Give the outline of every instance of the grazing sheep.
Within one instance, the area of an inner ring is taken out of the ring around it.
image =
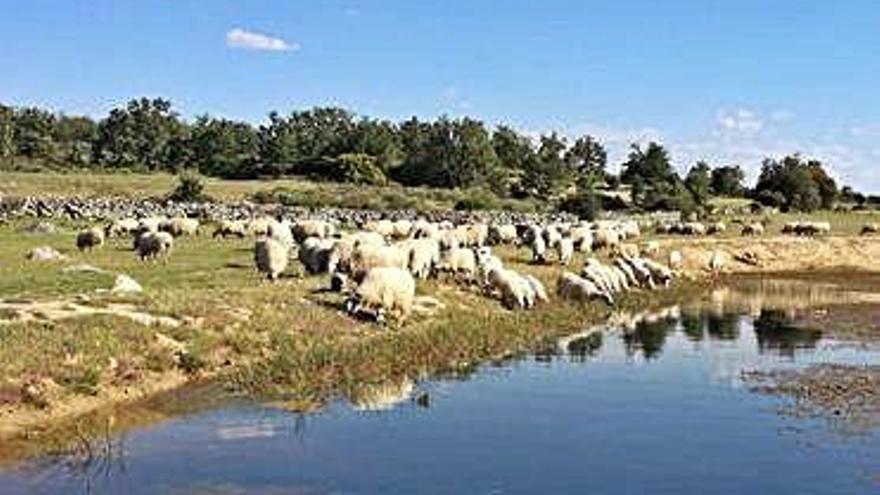
[[[870,224],[865,224],[862,228],[860,232],[861,235],[865,235],[874,234],[880,232],[880,226],[876,223],[868,223]]]
[[[377,233],[381,235],[385,238],[391,238],[394,234],[394,226],[393,222],[389,220],[384,219],[382,220],[374,221],[370,221],[363,225],[363,230]]]
[[[711,272],[719,272],[725,267],[726,263],[726,254],[720,250],[716,250],[711,253],[710,258],[708,263],[708,267]]]
[[[173,246],[173,238],[168,232],[156,232],[148,231],[139,235],[135,241],[135,250],[142,261],[149,259],[155,259],[161,256],[167,256],[170,252]]]
[[[94,227],[81,232],[76,237],[76,246],[80,251],[87,250],[91,250],[104,244],[104,230]]]
[[[544,286],[537,278],[530,274],[526,274],[522,276],[526,281],[529,285],[535,295],[536,301],[547,302],[549,299],[546,290]]]
[[[642,251],[644,255],[649,256],[657,256],[660,252],[660,246],[659,242],[655,241],[649,241],[644,244]]]
[[[351,272],[351,264],[355,248],[361,245],[369,245],[380,246],[385,245],[385,240],[380,234],[373,232],[367,232],[361,231],[341,237],[335,241],[331,250],[328,261],[328,270],[331,272],[339,271],[345,273]]]
[[[553,226],[549,226],[544,228],[542,235],[547,247],[551,249],[556,248],[562,237],[559,231]]]
[[[174,217],[161,222],[158,227],[159,231],[167,232],[176,238],[184,235],[198,235],[199,231],[199,220],[185,217]]]
[[[456,231],[452,230],[444,230],[439,232],[439,237],[438,237],[440,244],[442,250],[446,251],[456,249],[460,247],[461,243]]]
[[[714,234],[720,234],[726,232],[727,228],[726,224],[720,221],[710,224],[707,228],[707,234],[711,235]]]
[[[744,225],[741,231],[741,236],[759,236],[764,234],[765,230],[763,224],[759,223],[753,223],[751,224]]]
[[[672,270],[670,268],[648,258],[641,258],[642,264],[649,270],[653,280],[658,281],[666,287],[670,285],[674,277]]]
[[[620,234],[617,231],[610,228],[601,228],[594,233],[593,246],[592,245],[593,250],[598,250],[604,248],[612,248],[621,242]]]
[[[211,236],[215,238],[219,236],[225,239],[226,237],[231,236],[240,238],[244,238],[247,234],[247,226],[243,221],[233,220],[223,220],[217,227]]]
[[[287,267],[289,260],[289,250],[288,246],[272,237],[266,237],[257,240],[255,244],[254,253],[254,261],[258,271],[266,276],[270,280],[276,280]]]
[[[261,237],[268,236],[269,232],[269,225],[276,220],[269,217],[259,217],[250,220],[246,225],[246,229],[249,234],[256,237]]]
[[[591,252],[594,243],[593,232],[589,226],[579,226],[571,229],[569,235],[578,251],[583,252]]]
[[[408,269],[409,261],[409,253],[396,246],[365,244],[359,244],[355,249],[352,256],[352,272],[355,273],[368,271],[373,268],[382,267],[392,267],[404,269]]]
[[[139,220],[138,226],[134,234],[139,235],[146,232],[158,232],[161,224],[166,220],[165,217],[147,217]]]
[[[560,297],[571,300],[580,301],[587,301],[596,298],[604,300],[608,305],[614,305],[614,299],[608,292],[599,288],[596,284],[573,273],[565,271],[561,274],[557,281],[557,293]]]
[[[630,221],[625,221],[618,225],[618,229],[621,239],[631,239],[638,238],[641,234],[639,226],[637,222],[633,220],[628,220]]]
[[[539,264],[544,264],[546,261],[546,245],[545,241],[541,235],[534,237],[531,242],[532,258],[532,263]]]
[[[489,271],[487,275],[487,281],[490,288],[500,294],[503,305],[508,309],[525,308],[531,307],[534,303],[535,296],[532,288],[529,282],[515,271],[502,268],[497,268]]]
[[[397,220],[392,223],[392,237],[399,239],[405,239],[411,234],[413,223],[407,220]]]
[[[139,224],[138,220],[131,218],[115,219],[105,227],[104,231],[107,238],[115,237],[134,234],[137,231]]]
[[[424,279],[431,275],[435,265],[439,263],[440,259],[440,244],[434,239],[423,238],[421,239],[413,239],[401,242],[396,245],[397,247],[405,252],[408,258],[408,268],[415,277],[420,279]]]
[[[506,244],[513,244],[518,240],[517,231],[515,225],[507,224],[500,225],[494,224],[488,227],[488,236],[487,240],[491,245]]]
[[[302,220],[295,223],[291,228],[291,232],[296,242],[301,243],[306,239],[310,237],[325,239],[332,237],[336,230],[334,225],[329,222],[318,220]]]
[[[367,271],[354,291],[346,301],[346,306],[350,314],[367,314],[373,316],[378,323],[384,323],[386,319],[386,314],[390,314],[399,321],[404,321],[411,312],[415,296],[415,279],[406,269],[391,267],[377,267]]]
[[[440,240],[440,230],[439,225],[427,221],[423,219],[419,219],[413,223],[410,236],[415,239],[427,238]]]
[[[292,233],[292,228],[289,222],[285,220],[280,221],[273,221],[269,223],[267,231],[267,236],[277,241],[283,245],[289,250],[293,248],[295,244],[295,239]]]
[[[467,281],[473,281],[477,272],[477,267],[476,254],[473,249],[463,248],[455,248],[444,253],[438,266],[438,271],[458,277],[462,277]]]
[[[639,249],[637,245],[632,243],[621,243],[613,247],[612,252],[615,256],[634,257],[639,257],[640,253]]]
[[[567,266],[570,262],[574,253],[574,244],[573,240],[569,237],[564,237],[559,240],[557,245],[560,265]]]
[[[299,248],[298,259],[302,263],[308,274],[314,274],[325,273],[329,270],[330,264],[330,255],[335,243],[332,239],[323,239],[315,237],[309,237],[303,241]]]

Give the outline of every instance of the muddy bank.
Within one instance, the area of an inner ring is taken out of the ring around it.
[[[781,409],[782,413],[802,417],[813,417],[818,416],[844,420],[850,426],[860,431],[869,431],[880,426],[880,365],[857,366],[853,365],[821,364],[798,370],[755,371],[743,372],[742,376],[755,392],[780,396],[790,399],[791,403]]]

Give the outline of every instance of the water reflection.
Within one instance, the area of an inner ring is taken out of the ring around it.
[[[781,355],[792,357],[797,349],[814,349],[822,334],[819,329],[801,328],[794,325],[792,316],[785,311],[768,309],[761,311],[758,317],[754,319],[753,323],[759,349],[763,352],[777,352]]]

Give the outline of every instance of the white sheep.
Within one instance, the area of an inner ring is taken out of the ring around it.
[[[565,271],[559,277],[557,281],[557,293],[560,297],[571,300],[580,301],[586,301],[596,298],[600,298],[610,305],[614,305],[614,299],[612,295],[599,287],[594,283],[573,273]]]
[[[675,270],[681,269],[683,262],[683,256],[681,252],[677,250],[673,250],[669,252],[668,259],[668,263],[669,267]]]
[[[416,278],[423,279],[427,278],[432,272],[434,268],[440,261],[440,245],[436,240],[427,238],[412,239],[395,244],[398,248],[406,252],[408,259],[408,267],[411,272]]]
[[[503,305],[508,309],[525,308],[529,308],[534,304],[535,298],[535,293],[528,281],[516,272],[512,270],[501,268],[492,268],[487,275],[487,281],[490,289],[496,291],[500,294]]]
[[[315,237],[321,239],[331,238],[334,235],[336,230],[334,225],[328,221],[306,219],[296,222],[291,228],[291,232],[296,242],[302,243],[306,239],[310,237]]]
[[[167,232],[173,236],[178,237],[184,235],[198,235],[199,231],[199,220],[185,217],[172,217],[174,218],[166,219],[159,223],[158,230]]]
[[[390,314],[399,321],[404,321],[411,312],[415,296],[415,279],[406,269],[391,267],[377,267],[367,271],[362,280],[346,301],[346,306],[350,314],[368,314],[373,316],[377,322],[382,323],[386,322],[386,314]]]
[[[289,260],[289,247],[283,243],[271,237],[266,237],[257,240],[255,244],[254,253],[254,260],[258,271],[266,276],[270,280],[274,280],[278,278],[283,271],[287,268]]]
[[[581,225],[575,227],[570,230],[569,235],[578,251],[583,252],[591,252],[594,242],[593,232],[590,226]]]
[[[307,273],[312,274],[324,273],[328,271],[330,254],[333,248],[335,243],[333,239],[325,239],[314,237],[310,237],[305,239],[299,247],[298,258],[305,268]]]
[[[358,244],[355,248],[352,257],[352,273],[364,272],[377,267],[392,267],[404,269],[408,269],[409,261],[409,253],[395,246],[367,244]]]
[[[217,227],[211,236],[215,238],[219,236],[225,238],[229,236],[244,238],[247,234],[247,226],[243,221],[237,220],[223,220]]]
[[[567,266],[570,262],[574,253],[574,244],[573,240],[569,237],[564,237],[559,240],[557,244],[560,265]]]
[[[461,277],[470,282],[474,281],[475,276],[477,272],[477,266],[476,255],[474,250],[466,248],[454,248],[444,253],[438,266],[438,271],[444,273],[451,274],[456,277]]]
[[[546,243],[542,236],[538,235],[531,240],[532,262],[538,264],[542,264],[546,262]]]
[[[123,218],[114,220],[105,227],[105,235],[107,238],[133,234],[137,231],[139,224],[138,220],[131,218]]]
[[[501,224],[503,225],[494,224],[488,227],[488,242],[491,244],[512,244],[516,242],[517,238],[516,226],[509,224]]]

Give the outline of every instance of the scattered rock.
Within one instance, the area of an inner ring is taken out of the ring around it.
[[[50,246],[40,246],[30,250],[26,253],[25,258],[32,261],[42,262],[57,261],[65,261],[69,258]]]
[[[130,294],[143,292],[142,286],[132,278],[124,274],[117,274],[113,288],[111,289],[111,293],[118,294]]]
[[[84,263],[80,263],[78,264],[72,265],[65,267],[62,271],[66,273],[73,272],[103,273],[106,271],[100,268]]]

